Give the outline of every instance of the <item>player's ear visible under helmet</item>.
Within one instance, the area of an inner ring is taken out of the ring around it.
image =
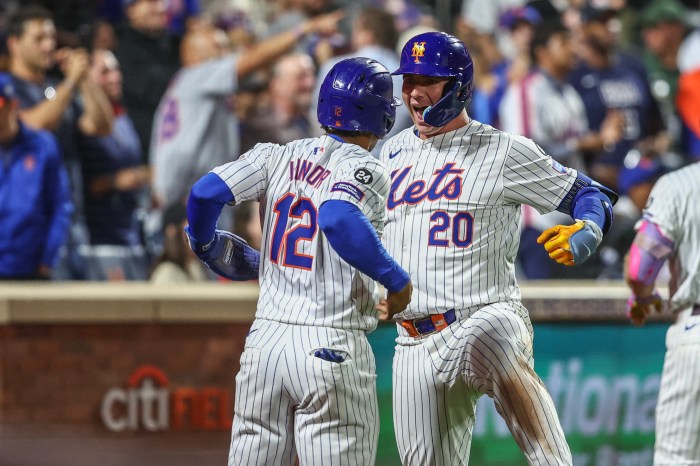
[[[349,131],[368,132],[380,138],[384,138],[395,124],[396,107],[402,103],[393,96],[393,83],[390,73],[381,63],[368,58],[356,57],[339,61],[325,77],[320,89],[317,114],[318,121],[322,126]]]
[[[452,78],[445,87],[442,98],[435,104],[424,111],[423,118],[426,123],[435,127],[440,127],[445,125],[460,114],[472,97],[473,87],[473,62],[465,46],[457,37],[441,32],[427,32],[415,36],[404,45],[401,55],[400,66],[392,75],[413,74],[434,77],[445,77]]]

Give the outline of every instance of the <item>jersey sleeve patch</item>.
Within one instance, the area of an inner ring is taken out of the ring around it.
[[[361,168],[356,170],[354,174],[354,179],[360,183],[367,185],[371,184],[373,181],[373,176],[371,170],[365,168]]]
[[[359,202],[364,198],[364,193],[358,188],[350,183],[344,182],[337,182],[331,187],[331,192],[342,192],[348,194]],[[362,170],[362,169],[357,172]]]

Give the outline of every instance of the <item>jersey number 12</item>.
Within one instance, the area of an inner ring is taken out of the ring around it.
[[[270,250],[270,262],[283,266],[311,270],[314,257],[297,251],[300,242],[312,241],[316,234],[318,228],[317,223],[317,210],[310,198],[297,198],[293,193],[287,193],[274,204],[274,211],[276,216]],[[287,229],[287,224],[290,217],[297,220],[291,228]],[[308,223],[303,223],[306,214]]]

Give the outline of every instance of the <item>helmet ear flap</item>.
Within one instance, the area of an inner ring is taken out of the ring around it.
[[[431,126],[436,127],[442,127],[455,118],[462,112],[471,98],[471,82],[462,83],[456,78],[449,81],[445,86],[442,98],[434,105],[426,109],[423,114],[424,121]]]
[[[470,83],[466,82],[468,83],[462,83],[462,85],[456,90],[457,94],[457,99],[466,103],[468,103],[471,99],[472,90],[471,89]]]

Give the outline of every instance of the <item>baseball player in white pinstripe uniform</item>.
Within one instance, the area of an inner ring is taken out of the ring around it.
[[[352,58],[338,63],[325,78],[319,99],[318,119],[327,134],[321,137],[299,140],[283,146],[260,143],[236,161],[217,167],[193,186],[188,203],[188,239],[193,250],[217,273],[236,280],[256,277],[259,260],[260,293],[256,317],[247,338],[236,383],[236,397],[229,465],[292,465],[298,458],[301,465],[374,465],[378,433],[375,361],[365,334],[377,326],[377,309],[390,316],[406,308],[412,290],[408,274],[389,257],[379,238],[383,229],[389,178],[383,166],[368,152],[392,127],[398,102],[392,95],[392,76],[379,62],[364,58]],[[265,209],[262,246],[260,256],[238,237],[214,228],[223,206],[253,199],[261,201]],[[379,301],[375,279],[388,290],[387,298]]]
[[[667,330],[666,343],[667,348],[656,410],[656,436],[654,466],[700,465],[700,203],[700,161],[691,165],[663,176],[657,182],[652,190],[642,217],[637,226],[637,233],[627,258],[626,279],[633,293],[628,302],[628,314],[634,324],[641,326],[652,309],[661,310],[662,302],[654,287],[657,276],[664,262],[669,259],[671,278],[669,284],[670,299],[669,308],[675,315],[675,323]]]
[[[561,166],[529,139],[503,132],[470,119],[465,109],[472,92],[473,63],[461,40],[443,33],[431,32],[412,37],[403,48],[400,67],[394,74],[403,75],[402,97],[415,125],[385,142],[381,156],[392,177],[384,242],[390,254],[409,271],[415,292],[407,310],[397,316],[399,325],[394,367],[394,421],[399,452],[403,465],[422,466],[463,465],[468,463],[476,401],[483,393],[491,397],[530,465],[571,465],[572,458],[549,393],[533,369],[532,327],[515,279],[514,260],[518,249],[520,204],[529,204],[542,213],[560,210],[577,219],[573,226],[556,225],[538,238],[554,261],[568,265],[582,263],[594,252],[611,223],[614,193],[572,169]]]

